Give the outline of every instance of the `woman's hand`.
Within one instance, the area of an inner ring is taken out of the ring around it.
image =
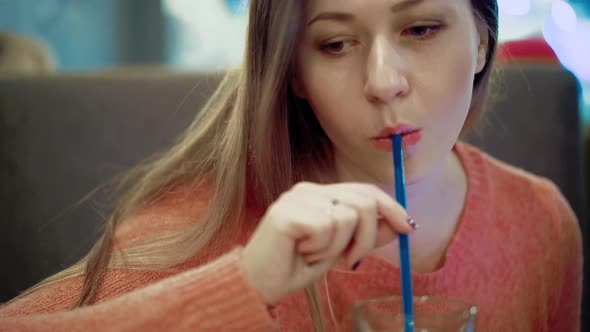
[[[398,233],[407,233],[413,230],[405,210],[390,196],[374,185],[355,183],[347,183],[323,185],[302,181],[280,196],[269,208],[243,251],[241,266],[247,279],[259,293],[267,305],[275,304],[282,297],[308,286],[319,278],[341,259],[346,259],[348,266],[352,266],[373,249],[386,244],[396,238]]]

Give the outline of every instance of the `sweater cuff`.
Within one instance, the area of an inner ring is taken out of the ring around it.
[[[200,304],[195,310],[205,311],[208,317],[195,325],[200,329],[207,330],[265,331],[272,330],[276,327],[268,309],[256,290],[247,281],[239,265],[243,247],[239,247],[207,264],[195,270],[192,286],[193,290],[185,290],[199,297],[196,301]]]

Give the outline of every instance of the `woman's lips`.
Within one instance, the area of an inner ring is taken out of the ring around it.
[[[420,141],[421,137],[421,130],[410,132],[402,135],[402,145],[404,149],[416,145]],[[377,138],[371,140],[374,146],[378,149],[384,151],[391,152],[393,149],[393,145],[390,137],[385,137],[381,138]]]

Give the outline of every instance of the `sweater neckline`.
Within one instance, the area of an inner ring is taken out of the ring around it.
[[[484,158],[478,150],[461,142],[457,142],[453,148],[457,155],[466,173],[467,181],[467,191],[465,201],[456,231],[447,248],[443,264],[440,268],[434,271],[425,273],[412,272],[412,278],[416,288],[428,287],[430,289],[445,288],[445,281],[451,279],[453,272],[462,269],[461,265],[471,264],[469,256],[470,252],[469,248],[471,243],[476,243],[481,228],[477,225],[487,224],[490,216],[490,209],[492,196],[489,192],[489,186],[486,167]],[[399,280],[400,268],[376,254],[371,254],[364,258],[357,272],[375,274],[375,278],[386,284],[391,284],[393,280]]]

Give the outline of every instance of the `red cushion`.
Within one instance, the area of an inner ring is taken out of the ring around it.
[[[533,62],[537,63],[541,62],[546,63],[552,63],[559,64],[559,60],[552,48],[547,43],[542,37],[535,37],[529,39],[517,40],[500,43],[498,47],[498,51],[496,57],[496,61],[500,63],[513,62]]]

